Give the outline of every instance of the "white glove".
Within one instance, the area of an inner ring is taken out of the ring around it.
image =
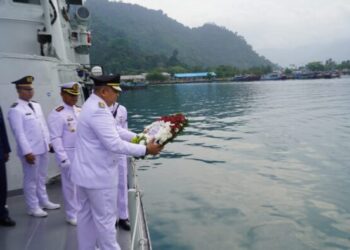
[[[70,164],[71,164],[69,160],[67,159],[63,161],[62,161],[60,165],[62,168],[69,168]]]

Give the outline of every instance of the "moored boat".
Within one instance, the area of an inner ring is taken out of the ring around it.
[[[148,83],[144,82],[121,82],[121,87],[124,91],[125,90],[140,89],[145,88],[148,86]]]
[[[278,72],[271,72],[273,73],[269,73],[261,76],[261,80],[266,80],[264,81],[271,80],[279,80],[286,79],[285,76]]]
[[[243,82],[252,81],[258,81],[260,80],[260,76],[252,74],[245,74],[243,75],[237,75],[232,78],[232,81],[245,81]]]

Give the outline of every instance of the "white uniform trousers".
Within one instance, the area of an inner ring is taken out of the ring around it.
[[[66,168],[60,167],[61,171],[62,191],[64,200],[64,204],[66,216],[66,218],[70,220],[73,219],[77,219],[77,209],[78,211],[77,196],[76,185],[71,181],[70,174],[70,167],[72,166],[70,166]],[[70,162],[72,163],[73,161],[74,153],[74,149],[69,149],[65,148],[65,151]]]
[[[125,155],[118,155],[118,161],[117,159],[119,172],[118,194],[118,215],[119,219],[127,219],[129,218],[128,207],[128,193],[127,172],[127,156]]]
[[[35,155],[35,165],[28,164],[23,156],[20,157],[22,163],[23,171],[23,188],[25,199],[26,204],[29,211],[33,211],[37,209],[42,205],[47,204],[49,200],[46,189],[46,182],[48,166],[48,153],[43,153],[45,154]]]
[[[79,186],[77,186],[78,201],[79,205],[77,230],[79,250],[95,250],[95,246],[98,246],[100,250],[120,250],[120,247],[116,239],[116,231],[115,227],[117,208],[117,188],[115,187],[103,189],[90,189]]]

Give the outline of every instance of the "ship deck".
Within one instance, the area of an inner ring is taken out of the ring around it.
[[[62,207],[57,210],[52,210],[48,211],[49,215],[45,218],[37,218],[27,215],[25,205],[24,198],[22,194],[10,195],[7,201],[11,218],[16,221],[16,227],[0,227],[0,248],[4,250],[15,250],[19,249],[28,250],[74,250],[78,249],[76,231],[76,227],[68,224],[65,220],[64,208]],[[47,189],[51,201],[59,203],[63,206],[63,199],[61,193],[60,181],[56,180],[47,185]],[[123,250],[130,249],[131,241],[131,232],[118,229],[117,232],[119,244]]]

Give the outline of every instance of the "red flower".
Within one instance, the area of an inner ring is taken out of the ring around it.
[[[172,140],[179,132],[181,132],[187,123],[188,122],[185,116],[181,113],[177,113],[177,114],[165,116],[160,117],[158,120],[159,121],[170,122],[170,123],[171,132],[173,136]]]

